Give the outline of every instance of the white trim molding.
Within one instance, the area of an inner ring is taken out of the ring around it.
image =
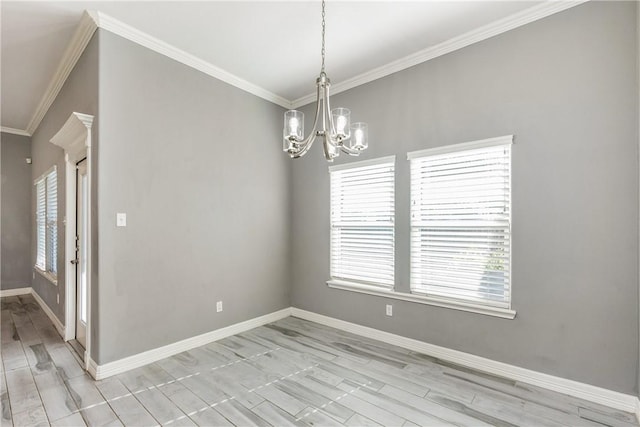
[[[99,380],[136,368],[140,367],[197,347],[202,346],[221,339],[244,332],[287,317],[291,316],[291,308],[289,307],[284,309],[238,323],[180,341],[104,364],[100,365],[93,360],[89,359],[87,369],[94,379]]]
[[[7,289],[0,290],[0,297],[9,297],[23,295],[27,295],[32,293],[32,288],[30,287],[21,287],[23,288]]]
[[[63,149],[65,153],[65,210],[66,214],[65,237],[65,322],[67,326],[64,337],[65,341],[76,338],[76,266],[72,262],[76,257],[76,239],[77,209],[76,205],[77,191],[76,173],[77,169],[77,162],[85,158],[87,163],[87,194],[89,206],[91,206],[92,169],[91,132],[94,116],[73,112],[62,127],[51,139],[51,143]],[[85,369],[89,369],[87,363],[90,358],[91,338],[91,294],[92,290],[91,281],[92,273],[91,236],[92,222],[90,207],[86,213],[89,229],[86,237],[87,277],[87,322],[85,364]]]
[[[65,327],[53,312],[50,308],[40,296],[39,294],[32,289],[31,293],[42,309],[47,315],[50,319],[54,325],[60,335],[64,340],[65,334]]]
[[[329,172],[333,172],[350,169],[358,167],[374,166],[386,163],[395,163],[395,155],[390,155],[392,156],[388,156],[347,163],[329,166]]]
[[[0,132],[22,136],[31,137],[32,135],[28,132],[25,130],[14,128],[2,126],[0,128]]]
[[[292,307],[291,312],[292,316],[342,330],[425,354],[440,359],[460,365],[514,380],[523,382],[620,410],[637,414],[639,410],[638,403],[638,397],[567,379],[550,375],[496,361],[456,350],[446,348],[349,322],[308,311]]]
[[[635,412],[636,418],[639,424],[640,424],[640,397],[639,397],[636,402],[636,408]]]
[[[375,286],[371,286],[342,280],[331,279],[326,282],[329,287],[335,289],[349,291],[404,301],[435,306],[445,308],[453,309],[511,320],[516,317],[516,311],[509,309],[471,303],[460,301],[452,301],[445,298],[441,298],[430,296],[396,291]]]
[[[91,11],[98,27],[108,31],[179,62],[240,89],[281,106],[287,108],[291,108],[291,102],[284,98],[259,86],[232,74],[210,63],[180,49],[155,37],[141,31],[99,11]]]
[[[476,149],[513,144],[514,136],[512,135],[506,135],[504,136],[491,138],[475,141],[453,144],[435,147],[409,152],[407,154],[407,159],[410,160],[427,156],[451,153],[466,150]]]
[[[336,84],[332,84],[331,90],[334,95],[417,65],[463,48],[549,16],[581,4],[588,0],[578,0],[574,1],[548,1],[463,34],[400,59],[389,63]],[[292,101],[293,108],[298,108],[315,101],[316,97],[314,92]]]
[[[50,308],[40,296],[34,291],[32,287],[24,287],[22,288],[3,290],[0,291],[0,297],[7,297],[23,295],[32,295],[41,308],[50,319],[55,327],[59,334],[64,338],[65,334],[65,328],[64,326]]]
[[[56,71],[52,77],[48,86],[26,129],[27,134],[33,135],[40,123],[58,95],[64,84],[92,37],[97,27],[96,23],[89,13],[84,12],[82,16],[79,24],[60,62]]]
[[[97,28],[104,29],[145,47],[247,92],[286,108],[297,108],[315,101],[315,92],[292,101],[230,73],[212,64],[122,22],[102,12],[96,11],[85,11],[75,32],[47,88],[26,129],[3,128],[2,131],[21,135],[30,136],[34,133],[88,44]],[[581,4],[587,0],[570,0],[568,1],[548,1],[441,43],[356,76],[332,86],[332,93],[336,94],[397,72],[457,50]]]

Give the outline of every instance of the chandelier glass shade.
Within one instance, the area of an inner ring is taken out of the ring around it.
[[[316,80],[316,108],[313,126],[309,134],[305,139],[304,124],[304,113],[298,110],[288,110],[284,116],[283,141],[283,151],[287,152],[292,158],[299,158],[308,152],[317,137],[322,137],[325,157],[330,163],[343,152],[355,157],[368,147],[368,128],[366,123],[359,122],[351,124],[350,110],[346,108],[336,108],[332,110],[330,104],[330,81],[325,72],[325,1],[322,0],[322,65],[319,77]]]

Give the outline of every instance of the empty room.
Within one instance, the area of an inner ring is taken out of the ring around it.
[[[636,1],[80,1],[0,1],[0,233],[0,396],[1,426],[640,426],[640,4]]]

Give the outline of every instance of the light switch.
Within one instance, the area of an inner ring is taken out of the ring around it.
[[[126,227],[126,213],[117,213],[116,223],[117,227]]]

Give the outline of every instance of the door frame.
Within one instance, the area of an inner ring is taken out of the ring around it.
[[[88,370],[91,357],[91,298],[92,256],[91,252],[92,221],[91,210],[92,204],[91,129],[94,117],[90,115],[73,112],[63,126],[49,142],[64,149],[65,153],[65,257],[65,318],[64,341],[75,339],[76,329],[76,266],[70,262],[76,259],[76,227],[77,221],[76,200],[77,194],[76,163],[85,158],[87,162],[87,184],[88,208],[86,213],[88,226],[87,235],[87,321],[86,348],[83,357],[85,370]]]

